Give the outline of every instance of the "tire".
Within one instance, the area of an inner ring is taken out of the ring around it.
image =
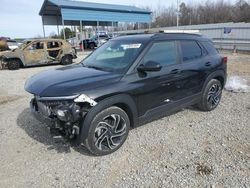
[[[210,111],[215,109],[218,105],[221,99],[222,93],[222,85],[220,81],[215,79],[211,79],[206,86],[202,95],[202,99],[201,100],[198,104],[198,108],[204,111]]]
[[[64,65],[68,65],[73,63],[73,59],[71,55],[67,55],[63,56],[63,57],[61,61],[61,64]]]
[[[95,44],[94,43],[90,43],[89,46],[89,47],[92,51],[95,47]]]
[[[18,70],[20,67],[20,61],[17,59],[11,59],[13,60],[9,60],[7,64],[8,69],[11,70]]]
[[[125,111],[124,111],[120,108],[113,106],[112,106],[98,113],[92,120],[87,139],[85,141],[85,145],[92,154],[99,156],[106,155],[114,152],[120,148],[122,146],[126,139],[128,135],[130,127],[130,120],[128,116]]]

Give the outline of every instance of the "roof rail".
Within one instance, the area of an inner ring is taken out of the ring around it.
[[[200,30],[164,30],[163,33],[179,33],[194,34],[200,35],[202,34],[198,31]]]

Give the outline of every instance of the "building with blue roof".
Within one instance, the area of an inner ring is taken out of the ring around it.
[[[115,22],[116,26],[118,22],[123,22],[146,23],[151,23],[151,11],[150,11],[133,6],[96,3],[76,1],[64,0],[45,0],[38,15],[42,16],[43,28],[44,30],[44,25],[55,25],[57,26],[62,25],[64,28],[64,25],[79,26],[113,26]],[[45,35],[45,29],[44,31],[44,37]]]

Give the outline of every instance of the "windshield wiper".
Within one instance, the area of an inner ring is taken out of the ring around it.
[[[91,65],[85,65],[83,64],[84,67],[91,68],[98,70],[103,70],[103,68]]]

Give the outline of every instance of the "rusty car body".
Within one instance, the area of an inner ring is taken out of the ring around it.
[[[38,65],[43,65],[47,64],[60,63],[64,65],[70,64],[73,63],[73,59],[76,58],[76,52],[74,48],[67,42],[63,40],[59,39],[32,39],[34,40],[30,40],[26,41],[16,49],[11,51],[0,52],[0,61],[2,65],[0,65],[0,67],[5,68],[7,68],[11,70],[15,70],[21,68],[19,67],[24,67]]]

